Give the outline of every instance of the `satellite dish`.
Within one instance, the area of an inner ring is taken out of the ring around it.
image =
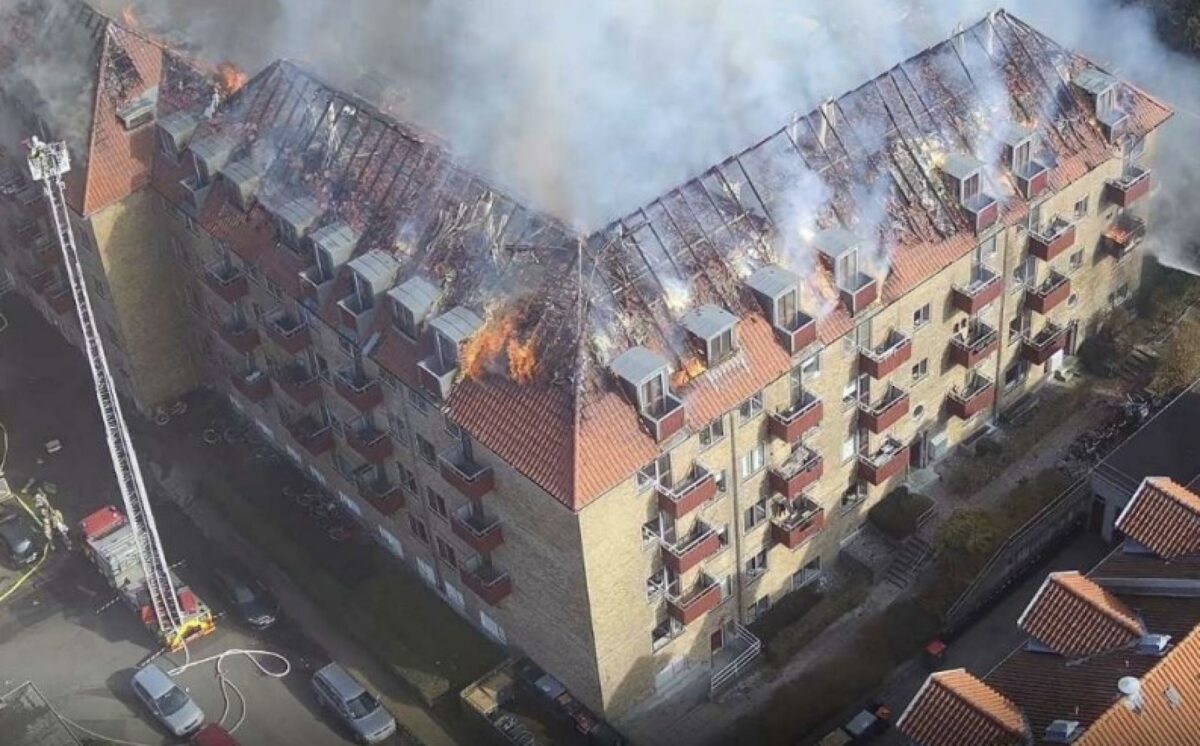
[[[1141,683],[1138,677],[1126,676],[1119,679],[1118,684],[1118,690],[1124,695],[1130,697],[1135,697],[1140,694]]]

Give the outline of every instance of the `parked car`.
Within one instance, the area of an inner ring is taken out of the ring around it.
[[[336,715],[351,731],[358,742],[366,744],[379,743],[395,733],[397,726],[394,718],[372,693],[368,691],[343,668],[338,663],[331,663],[315,672],[312,682],[319,705]]]
[[[274,624],[278,616],[279,604],[272,594],[241,565],[231,561],[223,561],[216,566],[214,573],[219,590],[234,612],[244,623],[257,630],[265,629]]]
[[[8,562],[17,567],[22,567],[30,565],[37,561],[42,551],[42,539],[29,520],[17,513],[2,513],[0,517],[0,545],[3,549]]]
[[[132,679],[132,687],[135,694],[158,720],[174,737],[185,737],[200,729],[204,722],[204,713],[184,689],[180,688],[167,673],[155,664],[150,664],[136,672]]]
[[[227,730],[217,723],[210,723],[202,728],[193,735],[190,741],[191,746],[238,746],[238,744]]]

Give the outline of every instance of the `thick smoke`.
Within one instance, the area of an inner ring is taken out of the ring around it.
[[[443,135],[455,151],[501,186],[582,228],[598,227],[739,150],[824,99],[847,90],[994,9],[990,0],[656,0],[473,2],[465,0],[139,0],[138,13],[147,25],[169,29],[213,58],[229,57],[253,69],[277,55],[305,60],[335,82],[368,91],[392,85],[401,102],[397,113]],[[1148,16],[1115,0],[1015,0],[1008,8],[1066,45],[1078,49],[1163,98],[1180,112],[1161,145],[1173,155],[1158,160],[1159,210],[1155,216],[1156,250],[1168,263],[1200,265],[1184,250],[1198,226],[1184,203],[1199,170],[1192,152],[1199,130],[1194,112],[1200,110],[1200,74],[1194,61],[1169,52],[1157,41]],[[115,12],[126,0],[100,0]]]

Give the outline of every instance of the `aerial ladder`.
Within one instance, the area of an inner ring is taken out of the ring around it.
[[[215,625],[211,611],[185,588],[182,596],[177,588],[180,584],[167,563],[138,461],[116,391],[85,283],[66,200],[63,176],[71,169],[65,142],[45,143],[34,137],[30,142],[28,162],[32,178],[41,182],[62,253],[80,324],[85,349],[95,386],[95,391],[104,426],[107,444],[123,501],[128,530],[121,521],[120,531],[127,540],[123,551],[136,555],[137,563],[109,562],[112,567],[131,565],[120,572],[106,571],[110,582],[142,613],[144,622],[156,632],[164,646],[172,650],[179,649],[187,639],[211,632]]]

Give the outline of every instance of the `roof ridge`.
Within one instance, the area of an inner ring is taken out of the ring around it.
[[[89,203],[89,196],[92,190],[92,182],[95,171],[92,156],[97,146],[97,123],[99,115],[103,84],[112,39],[109,31],[114,22],[104,14],[97,14],[104,19],[105,26],[101,49],[95,74],[96,80],[93,89],[93,98],[88,126],[87,141],[87,148],[83,165],[85,172],[83,178],[83,187],[80,199],[79,212],[84,216],[88,215],[87,207]]]
[[[1006,732],[1019,736],[1026,736],[1030,729],[1024,714],[1015,703],[1000,692],[963,668],[932,673],[936,683],[956,699],[982,715]],[[1011,705],[1014,711],[1021,717],[1022,723],[1021,727],[1015,730],[998,715],[982,704],[971,699],[964,693],[943,681],[948,677],[944,674],[959,674],[970,679],[967,683],[978,684],[996,695],[1001,701]]]

